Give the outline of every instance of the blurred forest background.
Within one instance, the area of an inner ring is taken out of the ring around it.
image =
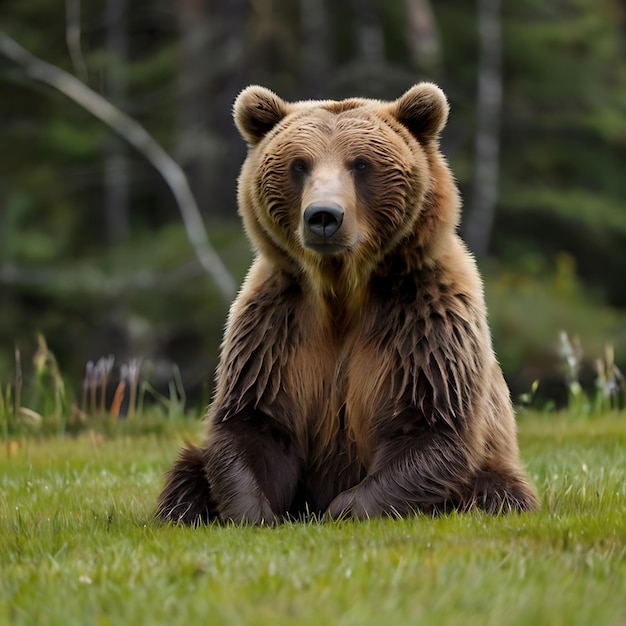
[[[111,378],[120,378],[119,365],[139,357],[154,386],[165,391],[177,365],[186,390],[201,404],[208,394],[229,299],[199,262],[188,239],[177,202],[159,172],[123,138],[55,88],[43,83],[36,70],[12,54],[14,41],[40,59],[73,75],[139,123],[184,168],[212,244],[238,284],[252,258],[236,214],[236,177],[246,150],[230,119],[235,95],[250,82],[266,85],[287,99],[371,96],[393,100],[417,80],[434,80],[448,93],[452,113],[441,144],[455,172],[465,201],[462,232],[484,271],[495,346],[515,397],[539,379],[542,398],[564,399],[567,381],[559,351],[559,331],[579,338],[586,357],[581,379],[594,385],[594,361],[612,344],[618,361],[626,361],[626,0],[342,0],[145,0],[5,0],[0,5],[0,325],[0,384],[14,380],[14,347],[19,346],[25,378],[37,347],[36,332],[44,335],[68,384],[78,395],[87,362],[112,354],[117,359]]]

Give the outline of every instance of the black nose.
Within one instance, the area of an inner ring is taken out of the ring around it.
[[[304,213],[304,221],[310,232],[319,237],[327,239],[331,238],[339,229],[343,221],[344,211],[340,205],[332,203],[320,204],[315,203],[308,206]]]

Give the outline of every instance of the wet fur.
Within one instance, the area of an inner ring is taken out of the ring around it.
[[[265,89],[253,87],[243,92],[235,106],[235,121],[251,147],[240,178],[240,213],[258,254],[229,316],[217,377],[216,394],[209,413],[207,440],[201,447],[188,446],[168,473],[157,509],[159,519],[192,524],[211,520],[268,523],[312,513],[359,518],[478,507],[492,513],[534,510],[539,505],[520,465],[514,415],[505,383],[491,347],[481,282],[473,260],[456,234],[460,203],[450,172],[438,149],[437,136],[447,117],[447,103],[437,88],[422,84],[394,103],[354,99],[341,102],[286,103]],[[307,159],[312,167],[324,168],[346,207],[345,254],[319,255],[301,244],[299,207],[313,190],[286,169],[296,158]],[[362,151],[371,159],[369,179],[348,178],[349,160]]]

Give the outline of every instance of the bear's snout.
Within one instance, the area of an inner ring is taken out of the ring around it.
[[[303,216],[305,236],[305,244],[315,249],[330,243],[333,238],[340,229],[343,222],[345,212],[343,208],[338,204],[330,202],[324,203],[312,203],[306,209]]]

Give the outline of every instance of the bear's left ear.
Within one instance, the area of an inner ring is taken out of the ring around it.
[[[403,124],[419,141],[428,142],[436,139],[446,123],[448,116],[449,108],[446,97],[442,90],[434,84],[424,82],[416,85],[410,89],[402,96],[391,104],[391,111],[395,118]]]
[[[270,90],[260,86],[253,85],[248,87],[241,92],[235,101],[233,108],[234,121],[242,137],[252,146],[258,144],[261,140],[287,113],[287,106],[285,102]]]

